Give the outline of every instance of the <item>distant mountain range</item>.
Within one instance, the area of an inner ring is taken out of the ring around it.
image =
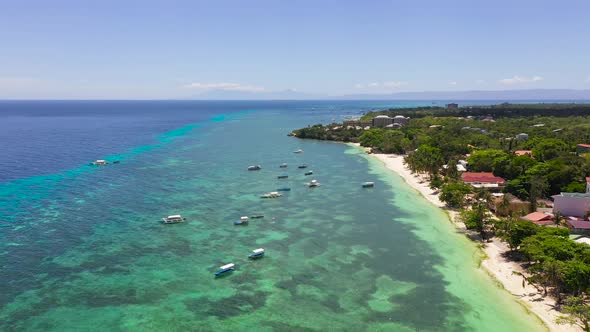
[[[525,89],[521,90],[483,90],[461,91],[433,91],[411,92],[401,92],[389,94],[368,94],[346,95],[337,99],[352,99],[350,100],[363,99],[392,100],[496,100],[500,101],[505,100],[524,100],[534,101],[545,100],[570,100],[574,101],[579,100],[590,100],[590,90],[556,89]]]
[[[408,92],[399,92],[388,94],[353,94],[337,96],[333,96],[301,92],[293,90],[258,92],[234,91],[210,91],[187,99],[230,100],[447,100],[451,101],[455,100],[459,101],[472,100],[515,101],[519,100],[526,101],[590,101],[590,90],[558,89],[524,89],[520,90],[482,90],[460,91],[430,91]]]

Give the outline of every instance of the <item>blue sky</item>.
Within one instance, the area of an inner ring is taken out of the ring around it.
[[[543,88],[590,89],[590,0],[547,1],[543,0],[479,1],[472,0],[342,1],[283,1],[277,0],[217,1],[14,1],[0,0],[0,98],[182,98],[205,97],[215,92],[266,94],[290,89],[315,96],[433,90],[489,90]]]

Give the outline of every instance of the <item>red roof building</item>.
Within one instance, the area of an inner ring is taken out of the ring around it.
[[[570,233],[575,234],[586,234],[590,233],[590,221],[576,220],[566,220],[566,223],[569,229],[570,229]]]
[[[519,156],[523,156],[525,155],[532,156],[532,151],[530,150],[516,150],[515,152],[514,150],[514,155]]]
[[[553,225],[554,216],[540,212],[533,212],[523,217],[523,219],[530,221],[538,225],[544,226],[547,225]]]
[[[581,153],[585,153],[590,152],[590,144],[577,144],[576,147],[576,152]]]
[[[495,176],[490,172],[464,172],[461,176],[463,182],[471,185],[477,188],[493,188],[503,186],[506,182],[503,178]]]

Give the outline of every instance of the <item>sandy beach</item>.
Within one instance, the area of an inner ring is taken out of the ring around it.
[[[555,300],[550,297],[546,297],[533,286],[527,283],[523,288],[523,278],[512,271],[523,272],[522,267],[517,263],[506,260],[501,254],[508,251],[506,244],[496,238],[487,243],[482,248],[487,257],[482,263],[482,267],[501,284],[509,292],[532,312],[536,314],[548,327],[552,331],[583,331],[576,326],[570,325],[560,325],[554,322],[560,315],[559,311],[554,310]],[[418,175],[412,173],[403,163],[403,156],[383,154],[369,154],[384,163],[386,167],[399,175],[412,187],[419,192],[429,201],[436,206],[446,210],[453,221],[458,228],[465,229],[464,225],[457,221],[458,212],[447,208],[444,203],[439,200],[437,192],[429,188],[429,184],[427,180]]]

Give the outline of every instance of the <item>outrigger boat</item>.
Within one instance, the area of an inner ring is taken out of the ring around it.
[[[307,183],[308,187],[319,187],[320,185],[320,184],[317,180],[313,179],[315,180],[311,180],[308,184]]]
[[[257,248],[259,249],[252,250],[252,253],[247,257],[251,259],[256,259],[264,257],[265,253],[265,250],[262,248]]]
[[[215,272],[215,276],[219,276],[229,272],[235,271],[235,264],[231,263],[227,264],[219,267],[219,269]]]
[[[303,164],[304,165],[299,165],[298,167],[299,169],[303,169],[309,167],[307,165]]]
[[[271,192],[264,194],[259,197],[263,198],[277,198],[283,196],[280,193],[275,191],[276,192]]]
[[[288,175],[287,174],[283,174],[276,177],[279,179],[284,179],[288,178]]]
[[[240,220],[234,222],[234,225],[247,225],[249,221],[249,217],[245,216],[242,216],[240,219]]]
[[[311,170],[306,172],[303,174],[307,176],[308,175],[312,175],[313,174],[313,170],[312,172]]]
[[[282,168],[286,168],[289,166],[285,163],[282,164],[278,167]]]
[[[261,166],[259,165],[251,165],[253,166],[249,166],[247,169],[250,171],[252,171],[261,170]]]
[[[303,153],[303,150],[301,149],[297,149],[299,150],[295,150],[294,153],[301,154],[299,153]]]
[[[364,182],[362,185],[363,188],[367,188],[374,187],[374,182]]]
[[[163,223],[166,224],[170,224],[181,223],[187,220],[186,219],[180,215],[170,215],[170,216],[162,218]]]
[[[259,219],[264,218],[264,215],[259,215],[261,214],[257,215],[250,216],[251,219]]]
[[[104,166],[108,165],[108,161],[104,160],[97,160],[89,164],[96,166]]]
[[[278,188],[277,191],[289,191],[292,189],[288,187],[281,187],[283,188]]]

